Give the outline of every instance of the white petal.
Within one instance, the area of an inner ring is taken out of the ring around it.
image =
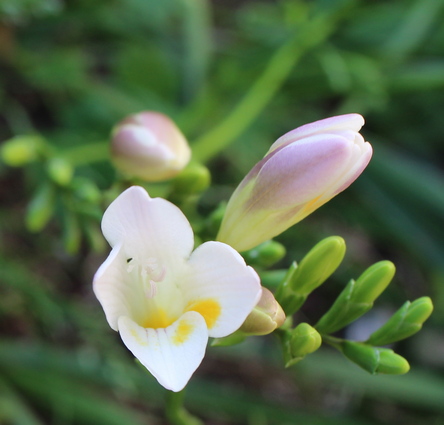
[[[221,337],[226,336],[237,330],[260,299],[261,293],[260,279],[255,271],[250,267],[246,265],[242,257],[232,247],[220,242],[206,242],[194,251],[189,262],[189,273],[181,283],[181,287],[188,300],[188,310],[199,312],[207,321],[209,336],[214,337]]]
[[[108,322],[111,328],[117,331],[118,327],[117,323],[120,316],[128,316],[136,320],[144,316],[144,304],[145,298],[140,287],[134,284],[129,273],[127,271],[127,266],[126,257],[123,252],[121,244],[114,247],[106,261],[103,263],[96,273],[93,280],[93,289],[95,294],[103,308]]]
[[[133,186],[122,193],[106,210],[102,222],[102,230],[105,237],[112,247],[122,241],[126,256],[130,257],[137,256],[141,259],[154,258],[161,263],[165,262],[173,266],[179,258],[188,258],[193,247],[193,234],[190,224],[180,209],[171,203],[161,198],[151,199],[146,191],[141,187]]]
[[[165,388],[176,392],[183,389],[203,359],[208,339],[208,331],[204,320],[200,314],[193,312],[186,312],[168,328],[146,329],[138,325],[127,317],[120,317],[118,323],[120,335],[126,346],[133,354]]]

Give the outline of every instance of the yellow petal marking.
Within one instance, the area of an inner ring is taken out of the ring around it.
[[[141,324],[142,327],[147,328],[156,329],[161,328],[165,328],[171,325],[176,319],[170,317],[166,311],[160,308],[159,308],[147,317]]]
[[[321,206],[323,204],[318,203],[318,202],[322,195],[320,195],[309,201],[305,204],[303,209],[304,213],[310,213],[312,212]]]
[[[221,309],[220,305],[216,300],[212,299],[204,299],[206,300],[201,300],[189,305],[186,311],[194,311],[202,315],[206,322],[208,328],[211,329],[215,324],[221,313]]]
[[[179,345],[184,343],[192,332],[194,328],[194,326],[185,320],[183,318],[179,323],[176,332],[173,337],[172,340],[175,345]]]
[[[134,329],[131,329],[130,332],[133,337],[140,346],[146,346],[148,345],[147,341],[143,339],[139,333]]]

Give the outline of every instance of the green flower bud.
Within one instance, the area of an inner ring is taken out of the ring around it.
[[[48,173],[50,177],[53,181],[61,186],[66,186],[71,183],[74,172],[72,165],[64,159],[59,157],[53,157],[48,163],[47,167]]]
[[[321,318],[315,326],[318,331],[323,334],[328,334],[336,331],[344,327],[364,314],[372,308],[374,301],[386,288],[392,279],[395,272],[395,267],[390,261],[381,261],[368,268],[356,281],[351,280],[341,293],[332,306]]]
[[[284,330],[279,333],[282,343],[285,367],[289,367],[303,360],[305,356],[317,350],[321,345],[322,339],[319,333],[312,327],[306,323],[300,323],[297,327],[291,330]]]
[[[322,341],[321,335],[311,326],[306,323],[300,323],[292,332],[290,340],[290,347],[291,353],[294,358],[302,358],[320,348]]]
[[[356,287],[354,293],[354,301],[357,303],[373,303],[386,288],[394,277],[396,269],[393,263],[389,261],[381,261],[371,266],[360,276],[356,282]]]
[[[243,323],[239,330],[246,335],[265,335],[270,333],[283,324],[286,317],[284,312],[279,304],[275,299],[272,293],[266,288],[262,288],[262,294],[258,303]]]
[[[99,203],[101,197],[101,193],[96,184],[89,179],[82,177],[75,177],[72,181],[71,185],[73,192],[77,198],[81,200],[86,202],[95,204]]]
[[[175,178],[172,189],[173,193],[177,193],[181,198],[184,195],[198,194],[204,191],[210,186],[211,182],[211,175],[207,167],[202,164],[198,163],[191,163]]]
[[[43,150],[45,141],[40,135],[23,135],[21,136],[17,136],[3,143],[0,152],[1,157],[5,164],[14,167],[19,167],[35,161],[36,161]]]
[[[344,341],[341,345],[341,349],[343,353],[347,358],[355,363],[365,370],[373,374],[381,373],[382,374],[391,374],[393,375],[404,374],[409,371],[410,367],[407,361],[402,357],[395,353],[391,350],[386,348],[374,347],[363,343],[348,341]]]
[[[37,232],[43,229],[54,213],[55,205],[55,189],[53,185],[49,184],[45,184],[38,188],[38,189],[28,206],[25,218],[25,222],[27,229],[31,232]]]
[[[423,324],[431,314],[433,310],[433,305],[431,299],[428,297],[423,297],[411,302],[407,301],[385,324],[371,335],[368,341],[369,344],[376,345],[386,345],[406,338],[416,333],[421,329]]]
[[[271,240],[270,240],[263,243],[249,251],[248,251],[243,255],[247,263],[251,265],[257,265],[262,267],[267,268],[273,265],[279,261],[285,256],[286,252],[285,247],[281,243]]]
[[[297,266],[294,264],[289,270],[289,272],[277,291],[276,296],[281,303],[287,315],[292,314],[300,308],[305,301],[308,295],[328,279],[342,262],[346,248],[344,240],[340,237],[336,236],[332,236],[321,241],[313,247]]]

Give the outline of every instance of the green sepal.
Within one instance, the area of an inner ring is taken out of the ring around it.
[[[286,255],[286,250],[284,246],[280,243],[276,241],[270,240],[265,242],[250,250],[243,253],[243,257],[248,264],[254,266],[259,266],[265,268],[270,267],[282,259]]]
[[[369,267],[356,281],[351,280],[340,294],[332,306],[321,318],[315,326],[318,331],[322,334],[329,334],[341,329],[361,316],[371,309],[375,300],[386,288],[394,276],[395,270],[395,266],[390,261],[381,261]]]
[[[374,345],[386,345],[406,338],[416,333],[421,329],[423,324],[431,314],[433,310],[433,305],[431,299],[428,297],[422,297],[412,302],[407,301],[385,324],[371,335],[367,342],[368,343]]]
[[[312,248],[301,261],[299,264],[293,263],[283,281],[276,292],[276,297],[287,315],[294,314],[304,303],[309,294],[327,280],[333,273],[341,263],[345,254],[346,247],[343,238],[336,236],[332,236],[321,241]]]
[[[395,375],[404,374],[408,372],[410,368],[409,363],[401,356],[395,353],[391,349],[371,346],[364,343],[348,341],[343,341],[341,344],[340,349],[346,357],[371,374],[388,374]]]
[[[44,183],[39,188],[28,205],[25,218],[25,224],[27,229],[31,232],[39,232],[44,228],[54,214],[56,197],[55,188],[51,183]]]
[[[222,338],[217,338],[213,339],[210,345],[213,347],[222,347],[235,345],[241,343],[246,339],[247,335],[240,331],[237,331],[232,334]]]

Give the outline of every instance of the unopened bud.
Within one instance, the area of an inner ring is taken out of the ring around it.
[[[286,250],[284,246],[280,243],[276,241],[270,240],[263,243],[249,251],[248,251],[243,255],[247,263],[254,266],[257,265],[266,268],[270,267],[282,259],[286,255]]]
[[[41,136],[35,135],[23,135],[21,136],[17,136],[3,143],[0,151],[1,157],[5,164],[14,167],[19,167],[32,162],[38,159],[38,157],[42,151],[45,143]]]
[[[291,336],[289,340],[289,345],[291,357],[292,358],[286,359],[286,368],[302,360],[306,355],[310,354],[319,349],[322,343],[322,339],[319,333],[311,326],[306,323],[301,323],[291,332]]]
[[[433,310],[433,305],[431,299],[428,297],[423,297],[411,302],[407,301],[384,325],[372,334],[367,342],[374,345],[386,345],[406,338],[416,333],[421,329],[423,324],[431,314]]]
[[[394,264],[389,261],[381,261],[371,266],[357,279],[354,297],[356,303],[373,303],[376,298],[384,291],[393,278],[396,270]]]
[[[157,112],[145,111],[131,116],[120,122],[114,129],[112,133],[111,150],[111,158],[116,167],[125,174],[134,177],[147,181],[162,181],[176,176],[189,162],[191,155],[191,150],[184,136],[172,120],[165,115]]]
[[[344,240],[340,237],[336,236],[332,236],[321,241],[312,248],[301,261],[297,266],[296,262],[290,269],[286,277],[279,287],[276,293],[276,297],[282,305],[285,311],[288,315],[292,314],[298,310],[305,301],[308,295],[328,279],[341,263],[345,254],[346,246]]]
[[[321,318],[315,326],[317,330],[323,334],[329,334],[341,329],[361,316],[371,309],[375,300],[387,287],[394,275],[395,271],[395,266],[389,261],[381,261],[371,266],[356,280],[351,280],[340,294],[330,309]]]
[[[74,172],[74,170],[71,164],[63,158],[59,157],[54,157],[48,162],[47,169],[49,175],[53,181],[61,186],[67,186],[71,182]]]
[[[386,348],[375,347],[363,343],[348,341],[344,341],[341,348],[345,356],[365,370],[373,374],[379,373],[396,375],[400,374],[404,374],[408,372],[410,368],[409,363],[401,356]]]
[[[207,167],[202,164],[196,163],[192,163],[180,173],[174,181],[172,192],[177,196],[182,197],[185,195],[198,194],[206,190],[210,186],[211,180],[211,176],[209,171]]]
[[[310,214],[346,188],[358,177],[367,165],[372,155],[372,149],[369,143],[365,142],[359,131],[364,123],[363,117],[357,114],[347,114],[326,119],[302,126],[282,136],[275,142],[262,160],[256,164],[239,185],[229,200],[226,213],[217,239],[232,246],[239,251],[246,251],[278,235]]]
[[[239,330],[247,335],[265,335],[270,333],[283,324],[286,317],[284,312],[281,307],[272,294],[267,288],[262,288],[262,295],[258,303],[249,315]]]

